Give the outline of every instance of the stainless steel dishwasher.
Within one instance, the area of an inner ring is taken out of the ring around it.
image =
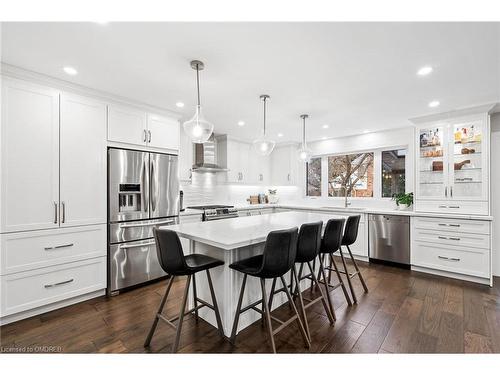
[[[369,255],[370,261],[384,263],[410,268],[410,235],[409,216],[395,215],[369,214]]]

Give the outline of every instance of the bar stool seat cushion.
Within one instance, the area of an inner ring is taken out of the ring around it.
[[[193,254],[185,256],[185,261],[188,268],[191,273],[195,273],[216,267],[224,264],[224,262],[220,260],[204,255],[200,254]]]
[[[258,274],[261,270],[263,262],[263,255],[253,256],[248,258],[237,261],[229,265],[229,268],[233,269],[240,272],[253,276]]]

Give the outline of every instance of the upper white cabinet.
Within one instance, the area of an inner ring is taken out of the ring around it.
[[[56,90],[16,80],[5,79],[3,86],[2,105],[2,156],[1,233],[54,228],[87,224],[106,223],[106,105],[87,98],[61,93]]]
[[[144,147],[150,147],[158,149],[165,149],[171,151],[179,151],[180,122],[176,119],[149,113],[133,108],[113,104],[108,107],[108,141]]]
[[[153,114],[148,114],[147,118],[148,140],[148,146],[158,148],[174,150],[179,150],[180,140],[180,126],[178,120]]]
[[[276,185],[294,185],[298,183],[299,163],[297,157],[297,149],[296,145],[284,145],[275,147],[271,155],[271,184]]]
[[[226,173],[226,181],[230,183],[249,183],[249,160],[250,144],[231,138],[226,135],[223,136],[217,137],[217,149],[218,161],[221,167],[229,169]]]
[[[108,140],[111,141],[136,145],[146,145],[148,138],[146,122],[146,112],[126,107],[115,105],[108,105]]]
[[[104,103],[83,97],[61,93],[60,128],[60,218],[61,226],[71,226],[102,223],[106,223],[106,173],[106,107]]]
[[[450,213],[489,214],[489,140],[490,136],[489,117],[487,113],[480,113],[456,117],[449,117],[444,120],[438,120],[419,124],[416,128],[416,178],[416,210],[420,211]]]
[[[20,81],[4,79],[2,93],[1,159],[1,231],[6,232],[53,228],[58,227],[59,181],[59,94],[56,90]]]

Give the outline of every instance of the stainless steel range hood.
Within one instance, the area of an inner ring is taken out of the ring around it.
[[[225,172],[229,170],[225,168],[221,168],[218,164],[217,153],[217,141],[213,133],[208,141],[202,144],[194,144],[194,163],[192,167],[192,172],[203,172],[210,173]]]

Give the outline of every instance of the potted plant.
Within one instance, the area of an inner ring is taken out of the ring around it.
[[[393,196],[393,200],[395,200],[396,204],[400,210],[405,210],[409,208],[410,208],[413,203],[413,193],[411,192],[409,193],[402,193],[396,194]]]

